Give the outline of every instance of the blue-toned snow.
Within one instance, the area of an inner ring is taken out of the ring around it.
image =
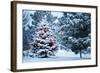
[[[61,18],[63,15],[63,13],[61,12],[51,12],[52,15],[56,17]]]
[[[80,55],[78,53],[77,55],[70,51],[66,52],[68,51],[63,50],[59,50],[56,54],[55,56],[51,56],[47,58],[36,58],[38,57],[33,58],[28,56],[27,57],[23,57],[23,63],[33,62],[37,62],[46,61],[46,62],[49,61],[64,61],[77,60],[85,60],[83,59],[87,60],[85,59],[90,59],[90,54],[82,54],[82,59],[80,59]]]

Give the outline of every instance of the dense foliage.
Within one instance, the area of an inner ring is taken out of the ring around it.
[[[36,10],[38,11],[23,10],[23,50],[28,50],[32,49],[31,45],[33,44],[29,44],[33,42],[37,43],[36,42],[37,37],[39,39],[40,37],[41,36],[37,36],[37,33],[41,30],[38,28],[44,28],[41,26],[45,26],[44,25],[48,27],[50,32],[49,33],[50,36],[51,34],[56,37],[55,40],[56,38],[56,42],[57,48],[55,48],[59,50],[62,49],[66,49],[64,50],[68,51],[70,50],[76,54],[80,53],[80,58],[82,58],[82,54],[91,53],[91,24],[91,15],[90,13],[74,12],[60,12],[46,11],[42,11]],[[37,49],[37,47],[34,47],[33,49]],[[42,37],[40,40],[41,41],[42,41]],[[42,52],[44,48],[45,49],[44,47],[42,50]],[[50,51],[48,50],[47,50],[45,51]],[[46,39],[45,41],[47,41]],[[40,51],[39,49],[38,51]]]

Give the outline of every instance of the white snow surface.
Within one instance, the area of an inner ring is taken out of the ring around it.
[[[75,53],[71,51],[59,50],[57,51],[55,56],[51,56],[47,58],[42,58],[32,57],[34,58],[27,56],[23,57],[23,63],[33,62],[37,62],[46,61],[46,62],[51,61],[64,61],[77,60],[82,60],[91,59],[90,56],[91,58],[90,54],[82,54],[82,59],[80,59],[80,55],[78,54],[73,54]]]

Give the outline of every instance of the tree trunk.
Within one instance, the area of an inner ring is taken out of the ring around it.
[[[44,58],[45,58],[49,57],[47,55],[47,51],[45,51],[45,54]]]
[[[82,53],[80,48],[80,57],[82,60]]]

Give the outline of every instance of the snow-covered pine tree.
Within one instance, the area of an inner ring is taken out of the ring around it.
[[[91,45],[90,46],[91,40],[91,35],[88,34],[91,34],[91,22],[90,24],[91,20],[91,14],[89,13],[72,12],[64,12],[62,17],[59,19],[59,23],[58,26],[59,24],[59,29],[60,29],[59,33],[58,33],[61,40],[60,42],[62,46],[65,46],[62,48],[66,50],[67,48],[72,50],[72,52],[74,52],[76,54],[80,54],[80,58],[82,58],[82,54],[90,53]]]
[[[35,34],[32,34],[37,36],[33,37],[33,41],[30,43],[31,49],[30,49],[33,54],[36,54],[34,55],[41,58],[45,58],[50,56],[54,56],[55,52],[57,49],[56,41],[56,37],[50,32],[49,24],[46,19],[46,16],[44,16],[41,21],[41,22],[36,25],[38,25],[37,32],[36,30]]]

